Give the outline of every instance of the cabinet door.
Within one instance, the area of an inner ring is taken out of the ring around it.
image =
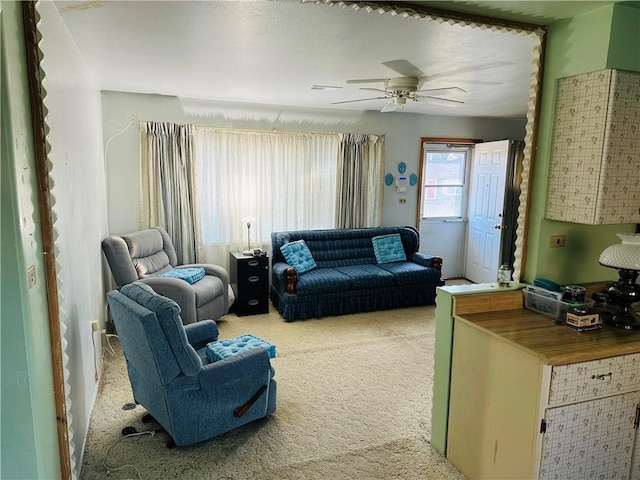
[[[640,392],[634,392],[547,409],[545,415],[546,431],[543,437],[540,478],[547,479],[581,480],[591,478],[628,479],[630,470],[636,432],[634,425],[637,404],[640,400]]]
[[[640,421],[640,401],[636,408],[636,433],[634,453],[633,452],[631,471],[630,480],[640,480],[640,431],[638,425]]]

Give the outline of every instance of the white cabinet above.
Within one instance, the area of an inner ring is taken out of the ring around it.
[[[640,73],[608,69],[559,79],[557,83],[556,107],[549,174],[548,192],[545,219],[595,225],[602,224],[640,223]]]

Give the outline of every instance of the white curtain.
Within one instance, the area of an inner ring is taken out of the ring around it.
[[[196,238],[199,238],[198,211],[196,200],[195,163],[192,126],[157,122],[141,122],[141,178],[140,201],[140,229],[159,226],[165,229],[174,243],[179,264],[197,262]]]
[[[242,251],[248,248],[246,217],[251,218],[251,248],[270,250],[270,236],[273,231],[304,229],[333,228],[335,219],[336,177],[338,142],[338,134],[291,133],[231,130],[196,126],[195,133],[198,193],[202,236],[199,245],[199,256],[203,261],[228,266],[229,251]]]
[[[381,221],[383,200],[384,162],[384,135],[358,134],[340,134],[340,143],[338,159],[338,172],[335,228],[359,228],[380,226]]]

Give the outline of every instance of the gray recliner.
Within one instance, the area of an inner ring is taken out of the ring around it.
[[[178,265],[175,249],[169,236],[165,230],[159,227],[118,236],[109,236],[102,241],[102,248],[118,288],[137,280],[149,285],[159,294],[174,300],[181,307],[181,317],[184,325],[207,319],[215,320],[226,314],[229,308],[229,276],[227,271],[220,266],[209,264],[192,264]],[[203,267],[206,276],[192,284],[180,278],[165,277],[160,275],[173,269]]]

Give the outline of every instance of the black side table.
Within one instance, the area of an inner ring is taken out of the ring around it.
[[[232,308],[238,316],[243,316],[257,314],[269,313],[269,280],[268,276],[269,266],[269,260],[267,255],[259,256],[245,255],[240,252],[230,252],[230,280],[236,299]]]

